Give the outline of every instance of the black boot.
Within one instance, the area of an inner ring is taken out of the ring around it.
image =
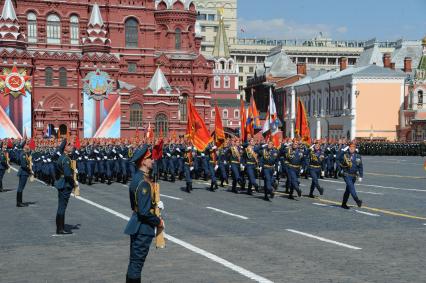
[[[224,187],[224,180],[221,180],[221,182],[220,186],[223,187]]]
[[[356,199],[355,202],[356,202],[358,207],[361,208],[362,206],[362,200],[358,199]]]
[[[321,196],[322,194],[323,196],[324,190],[322,187],[318,187],[318,190]]]
[[[16,206],[19,207],[26,207],[29,205],[22,202],[22,192],[18,192],[17,195],[17,202]]]
[[[65,216],[63,215],[58,216],[59,218],[59,232],[58,230],[57,234],[62,235],[67,235],[72,234],[72,231],[65,230]]]
[[[56,215],[56,234],[60,234],[61,230],[60,217],[59,215]]]
[[[214,186],[213,182],[211,182],[210,189],[210,191],[214,191],[213,186]]]
[[[218,190],[218,186],[216,182],[214,185],[214,190]]]
[[[345,209],[350,209],[347,205],[346,203],[342,203],[341,207]]]
[[[192,191],[193,190],[192,185],[192,183],[190,183],[189,186],[190,191]]]
[[[89,181],[88,185],[92,185],[92,177],[89,177]]]
[[[139,283],[141,282],[141,278],[133,279],[129,278],[126,274],[126,283]]]
[[[268,198],[268,194],[266,188],[264,190],[264,198],[262,198],[266,201],[270,201],[269,196]]]
[[[190,183],[186,183],[186,192],[190,193],[191,191],[190,187]]]
[[[248,195],[252,195],[252,186],[250,183],[248,186],[247,193]]]
[[[296,188],[296,191],[299,197],[301,197],[302,196],[302,192],[300,188]]]

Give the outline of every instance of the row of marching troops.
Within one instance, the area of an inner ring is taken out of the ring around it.
[[[426,141],[421,142],[412,143],[394,142],[360,142],[358,145],[360,153],[364,155],[369,155],[392,156],[422,156],[422,157],[426,156]]]
[[[312,145],[296,140],[282,140],[277,148],[272,141],[262,143],[251,138],[246,142],[242,142],[237,138],[225,140],[223,145],[219,149],[211,142],[204,151],[197,150],[188,139],[181,138],[174,140],[165,140],[162,157],[154,162],[153,171],[154,178],[174,182],[177,178],[186,182],[186,192],[192,192],[192,179],[199,179],[210,180],[210,190],[214,191],[231,181],[231,188],[232,192],[244,191],[248,194],[263,191],[265,201],[273,198],[281,179],[285,179],[285,187],[290,199],[294,199],[294,191],[300,197],[302,193],[299,184],[299,177],[312,178],[309,195],[313,198],[315,189],[322,195],[324,190],[317,181],[322,178],[336,178],[349,176],[362,178],[362,164],[360,154],[355,150],[354,162],[348,162],[349,145],[345,140],[332,144],[316,141]],[[107,139],[103,140],[90,140],[83,140],[81,146],[74,145],[69,155],[70,159],[76,161],[77,181],[91,186],[94,182],[108,183],[119,182],[125,184],[131,179],[135,171],[135,167],[130,161],[134,152],[143,145],[147,145],[151,149],[156,142],[145,140],[140,141]],[[32,171],[35,177],[52,185],[58,179],[57,160],[62,156],[58,150],[59,142],[54,140],[41,140],[29,147],[32,161]],[[5,148],[11,161],[19,164],[22,150],[19,139],[13,142],[9,140]],[[349,190],[355,200],[359,203],[354,190]],[[342,205],[346,207],[346,196]]]

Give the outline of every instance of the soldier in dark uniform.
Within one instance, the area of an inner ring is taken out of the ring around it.
[[[264,178],[264,199],[269,201],[268,193],[271,198],[275,197],[274,196],[274,189],[276,189],[275,180],[275,164],[278,159],[278,152],[274,148],[273,141],[269,141],[267,147],[260,151],[261,158],[260,159],[260,166],[261,166]]]
[[[68,154],[70,154],[72,149],[70,145],[67,146],[66,139],[64,139],[58,149],[58,153],[62,155],[58,158],[56,167],[59,178],[55,183],[55,187],[58,191],[58,205],[56,217],[56,234],[61,235],[72,234],[72,232],[65,229],[65,213],[69,200],[71,194],[76,184],[74,178],[74,173],[71,167],[71,160]]]
[[[6,171],[7,170],[9,169],[8,158],[7,154],[5,150],[3,150],[3,142],[0,141],[0,192],[3,192],[3,178]]]
[[[153,162],[151,158],[151,154],[146,145],[134,153],[131,161],[135,163],[137,169],[129,186],[130,205],[133,213],[125,229],[125,234],[130,235],[130,257],[126,277],[126,283],[132,283],[141,282],[141,274],[144,263],[149,251],[150,246],[155,234],[155,227],[164,227],[164,221],[151,212],[152,206],[152,201],[151,192],[153,184],[149,176],[152,169]]]
[[[308,154],[307,155],[307,164],[309,164],[309,169],[310,175],[312,180],[310,190],[309,197],[314,198],[314,197],[313,193],[316,187],[320,193],[320,195],[323,195],[324,190],[323,189],[319,184],[318,179],[322,174],[324,172],[325,166],[324,152],[322,151],[319,143],[317,142],[310,150]]]
[[[303,194],[302,193],[299,187],[299,183],[298,178],[299,174],[302,170],[300,169],[305,162],[305,157],[303,151],[299,147],[299,142],[296,140],[294,140],[291,148],[288,148],[286,155],[286,158],[288,162],[288,175],[290,186],[290,190],[289,199],[294,199],[293,193],[295,189],[299,197]]]
[[[211,144],[207,149],[206,152],[208,152],[208,157],[207,155],[209,170],[209,174],[211,179],[211,183],[210,190],[213,191],[217,190],[218,188],[216,177],[216,172],[219,167],[218,165],[217,148],[215,145]]]
[[[193,154],[193,149],[189,142],[188,142],[184,152],[183,161],[184,159],[184,174],[186,185],[186,190],[189,194],[190,193],[192,189],[192,185],[191,170],[192,172],[194,168],[193,165],[194,161]]]
[[[25,144],[25,140],[20,144],[19,148],[21,149],[24,148],[24,151],[21,152],[19,158],[19,163],[20,167],[17,175],[19,178],[19,182],[17,192],[17,202],[16,206],[19,207],[25,207],[29,205],[25,203],[24,204],[22,200],[23,196],[23,191],[27,182],[28,178],[33,174],[32,172],[32,168],[30,168],[30,157],[29,153],[30,151],[29,146]]]
[[[228,153],[228,159],[230,163],[231,170],[232,184],[232,192],[237,193],[239,193],[238,192],[236,187],[238,182],[243,190],[244,190],[244,188],[245,184],[243,175],[241,171],[243,171],[245,167],[241,163],[241,154],[239,146],[239,140],[235,140],[237,141],[233,141],[231,146],[227,153]]]
[[[362,201],[358,197],[355,188],[355,183],[358,176],[361,183],[363,175],[363,166],[362,162],[361,155],[356,152],[356,145],[353,143],[351,143],[348,151],[341,155],[340,163],[343,170],[343,177],[346,184],[346,189],[343,198],[342,204],[342,208],[349,209],[347,202],[349,198],[350,194],[360,208],[362,205]]]
[[[260,191],[259,190],[258,185],[256,181],[256,168],[257,170],[259,164],[258,155],[258,148],[256,147],[253,138],[252,140],[251,138],[249,143],[244,150],[243,159],[243,163],[245,164],[245,168],[249,183],[248,184],[247,194],[252,195],[252,187],[254,187],[256,192]]]

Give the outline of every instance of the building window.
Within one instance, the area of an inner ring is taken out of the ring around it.
[[[168,135],[168,120],[166,115],[164,114],[158,114],[155,119],[155,122],[156,132],[158,136],[161,131],[165,137],[166,136]]]
[[[234,110],[234,117],[235,119],[239,119],[240,118],[240,114],[239,116],[240,113],[239,110]]]
[[[418,92],[418,106],[420,109],[423,105],[423,92],[424,91],[420,90]]]
[[[74,45],[78,45],[79,43],[79,20],[77,16],[73,15],[70,19],[70,27],[71,39],[70,43]]]
[[[243,82],[244,81],[244,77],[243,76],[239,76],[239,82]]]
[[[220,88],[220,77],[219,76],[215,76],[214,81],[214,87],[216,88]]]
[[[188,96],[187,94],[183,94],[179,104],[180,120],[181,121],[186,121],[187,119],[187,100]]]
[[[249,73],[253,73],[254,71],[254,67],[249,67]]]
[[[134,127],[139,128],[137,127],[142,127],[142,106],[138,103],[132,103],[130,107],[130,127]]]
[[[181,29],[179,28],[178,27],[175,31],[175,48],[176,50],[180,50],[181,48]]]
[[[201,51],[206,51],[206,46],[201,46]]]
[[[37,18],[35,14],[31,12],[27,16],[27,32],[28,42],[31,43],[36,43],[37,41]]]
[[[67,70],[63,67],[62,66],[59,70],[59,83],[60,87],[67,87]]]
[[[243,67],[239,67],[239,72],[242,73],[243,73],[244,70]]]
[[[128,47],[137,47],[138,45],[138,23],[135,18],[130,18],[126,20],[125,25],[125,46]]]
[[[207,15],[205,14],[199,14],[197,17],[198,20],[206,20],[207,19]]]
[[[60,44],[61,42],[61,25],[59,16],[55,14],[50,14],[47,18],[47,43],[52,44]]]
[[[321,109],[322,107],[321,102],[321,98],[319,98],[318,105],[318,115],[321,115]]]
[[[348,94],[348,109],[351,109],[351,94]]]
[[[215,110],[211,110],[211,117],[212,119],[215,118]]]
[[[208,20],[211,21],[215,21],[215,15],[213,14],[209,14],[208,16]]]
[[[49,67],[48,66],[45,70],[45,86],[52,86],[53,84],[53,69]]]
[[[226,76],[224,80],[224,87],[226,88],[230,88],[230,77],[228,76]]]
[[[201,32],[206,32],[206,27],[205,26],[201,26]]]
[[[223,119],[228,119],[228,110],[224,109],[226,110],[223,110]]]
[[[137,71],[137,64],[134,62],[129,62],[128,65],[128,72],[131,73],[136,73]]]

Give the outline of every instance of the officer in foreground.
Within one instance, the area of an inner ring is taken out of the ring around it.
[[[358,197],[355,188],[355,183],[358,176],[358,181],[361,182],[363,175],[363,166],[362,162],[361,155],[356,152],[356,147],[355,143],[351,143],[348,151],[341,155],[340,159],[340,163],[343,170],[343,178],[346,184],[346,189],[343,197],[343,201],[341,207],[345,209],[349,209],[347,202],[350,194],[353,198],[356,203],[357,203],[358,207],[362,207],[362,201]]]
[[[71,167],[71,158],[67,155],[71,154],[72,149],[70,145],[66,146],[67,142],[66,139],[64,139],[58,149],[58,154],[61,154],[57,161],[57,170],[60,177],[55,183],[55,187],[58,191],[58,206],[56,218],[56,234],[63,235],[72,234],[72,232],[65,229],[65,212],[68,205],[69,199],[74,188],[76,184],[74,178],[74,173]]]
[[[141,282],[141,274],[144,263],[149,251],[150,246],[155,235],[155,228],[164,228],[164,221],[151,212],[152,202],[151,192],[154,185],[150,177],[150,172],[153,166],[153,160],[146,144],[142,148],[137,150],[130,161],[135,164],[136,171],[129,186],[130,205],[133,213],[125,229],[125,234],[130,235],[130,256],[126,279],[126,283],[134,283]]]

